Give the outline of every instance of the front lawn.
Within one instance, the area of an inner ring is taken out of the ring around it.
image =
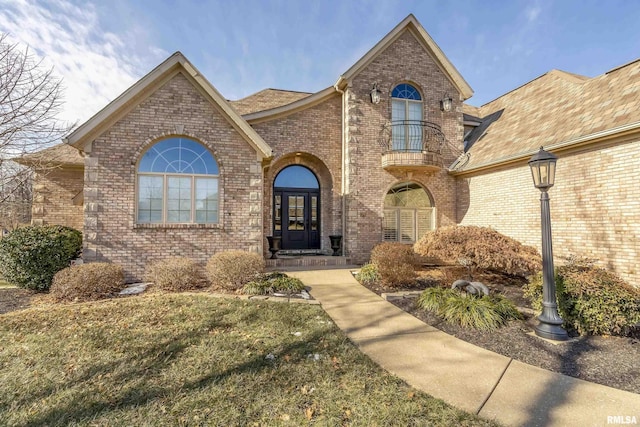
[[[215,298],[207,295],[169,294],[110,300],[93,303],[41,306],[0,316],[0,425],[7,425],[300,425],[309,424],[334,426],[343,425],[381,426],[386,425],[485,425],[489,423],[415,390],[377,366],[357,349],[318,306]]]

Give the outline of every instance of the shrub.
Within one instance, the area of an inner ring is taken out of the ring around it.
[[[507,274],[525,276],[532,274],[541,269],[541,257],[536,249],[525,245],[490,228],[473,226],[454,226],[450,227],[444,227],[427,233],[415,244],[414,249],[417,254],[424,257],[433,258],[445,263],[462,265],[470,268],[479,268],[499,271]]]
[[[50,290],[50,294],[57,300],[76,301],[88,301],[111,297],[118,292],[124,287],[124,274],[123,269],[120,265],[107,263],[90,263],[69,267],[62,270],[55,274]]]
[[[285,273],[269,273],[261,275],[258,279],[249,282],[242,288],[242,292],[246,294],[257,295],[268,295],[276,293],[296,294],[302,292],[305,288],[304,284],[299,279],[287,276]]]
[[[415,271],[417,264],[417,258],[411,246],[400,243],[386,242],[374,247],[371,253],[371,264],[375,265],[380,276],[380,281],[385,285],[395,287],[413,283],[417,275]]]
[[[206,268],[207,276],[212,285],[222,287],[233,290],[237,290],[243,287],[247,283],[255,279],[258,275],[264,271],[265,265],[264,259],[260,254],[237,250],[230,250],[217,253],[211,257],[207,264]]]
[[[19,287],[40,291],[48,290],[55,274],[64,268],[69,266],[71,260],[77,257],[82,249],[82,235],[80,231],[67,227],[57,226],[28,226],[14,230],[7,236],[0,240],[0,275],[7,281]]]
[[[640,290],[629,285],[615,274],[604,269],[590,265],[578,263],[572,263],[557,268],[555,277],[556,283],[556,291],[559,313],[563,319],[565,327],[580,334],[603,335],[627,335],[640,320]],[[542,274],[537,274],[525,288],[525,296],[529,299],[536,310],[541,311],[542,307],[543,281]]]
[[[145,271],[145,280],[151,282],[160,289],[168,291],[181,291],[199,288],[206,285],[206,281],[199,265],[189,258],[181,257],[172,257],[150,264]]]
[[[374,264],[370,263],[363,265],[355,277],[361,284],[366,285],[372,285],[380,280],[380,275],[377,268]]]
[[[500,326],[506,324],[508,320],[522,318],[512,302],[501,296],[484,296],[478,297],[464,294],[454,289],[436,287],[426,289],[420,296],[417,302],[418,307],[433,312],[447,321],[462,326],[486,331],[495,329]]]

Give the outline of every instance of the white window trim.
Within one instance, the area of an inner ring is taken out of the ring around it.
[[[145,226],[162,226],[185,225],[210,225],[212,226],[221,224],[221,196],[220,174],[191,174],[147,172],[136,172],[135,199],[135,207],[134,211],[136,225]],[[162,212],[162,222],[141,222],[138,215],[140,192],[140,187],[139,180],[140,176],[163,177]],[[167,207],[168,177],[191,178],[191,201],[190,222],[167,222]],[[203,223],[195,222],[195,217],[196,211],[195,206],[196,202],[195,191],[195,184],[196,178],[216,179],[218,186],[218,222],[205,222]]]

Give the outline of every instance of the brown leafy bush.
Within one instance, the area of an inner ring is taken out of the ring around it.
[[[444,263],[464,265],[470,269],[477,268],[500,271],[507,274],[523,276],[533,274],[541,269],[541,256],[535,248],[523,244],[490,228],[473,226],[454,226],[445,227],[426,233],[414,246],[415,252],[424,257],[435,258]]]
[[[413,283],[416,277],[417,258],[411,246],[400,243],[389,242],[385,242],[374,247],[371,253],[371,263],[376,267],[382,283],[387,286],[395,287]]]
[[[124,274],[122,266],[116,264],[104,263],[90,263],[81,265],[69,267],[62,270],[55,274],[50,290],[50,294],[57,300],[78,301],[85,301],[96,300],[110,297],[124,288]]]
[[[265,265],[263,257],[256,253],[237,250],[230,250],[217,253],[210,258],[206,267],[207,276],[212,285],[233,290],[241,289],[244,285],[253,280],[264,271]]]
[[[564,321],[565,327],[580,334],[603,335],[626,335],[631,332],[634,326],[640,322],[640,290],[629,285],[614,273],[592,265],[577,263],[573,263],[556,268],[556,293],[559,312]],[[530,299],[534,308],[540,311],[542,307],[543,282],[542,275],[538,273],[525,289],[525,296]]]
[[[199,288],[206,285],[206,281],[199,265],[189,258],[181,257],[172,257],[150,264],[145,271],[145,280],[152,282],[157,288],[168,291],[181,291]]]

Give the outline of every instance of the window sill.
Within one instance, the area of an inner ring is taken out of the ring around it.
[[[194,223],[178,224],[154,223],[138,223],[133,225],[133,229],[197,229],[223,229],[223,224],[198,224]]]

